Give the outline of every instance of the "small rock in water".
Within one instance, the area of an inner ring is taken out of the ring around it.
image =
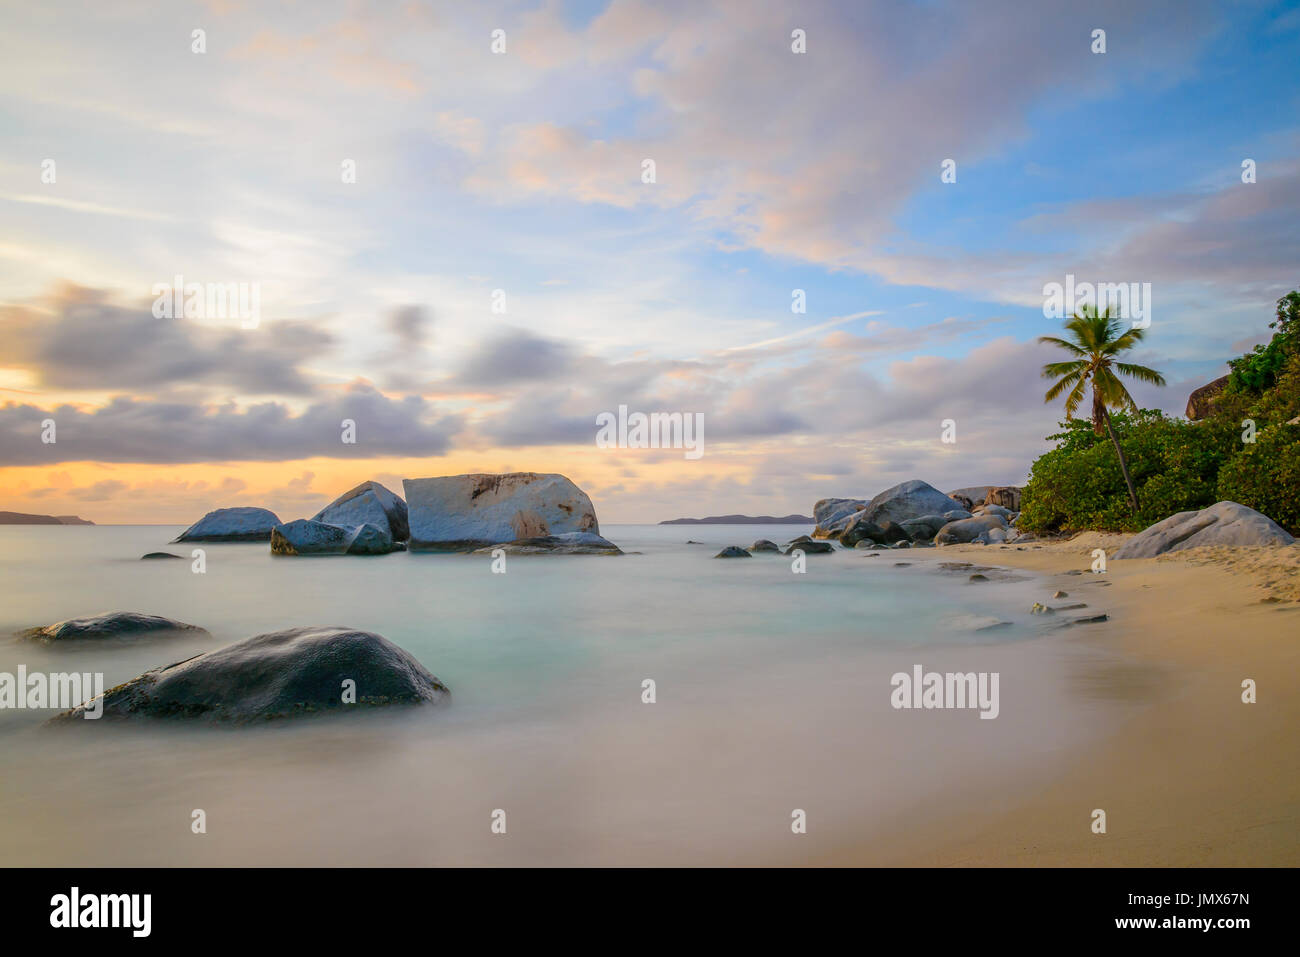
[[[732,545],[734,546],[728,546],[713,557],[718,558],[730,558],[751,557],[750,553],[745,549],[741,547]]]
[[[1070,624],[1098,623],[1108,621],[1108,615],[1104,614],[1097,615],[1073,619]]]
[[[780,547],[770,540],[761,539],[754,542],[749,549],[750,553],[757,552],[780,552]]]
[[[1030,614],[1045,615],[1055,614],[1056,609],[1053,608],[1040,603],[1035,602],[1031,607]]]
[[[912,563],[908,562],[895,562],[893,567],[910,567]]]
[[[1068,593],[1062,590],[1058,590],[1053,594],[1052,598],[1055,599],[1065,598],[1068,597]]]
[[[990,580],[986,576],[982,574],[977,573],[969,576],[968,580],[973,582],[986,581]]]
[[[151,552],[143,555],[140,560],[175,559],[183,559],[183,556],[167,552]]]
[[[800,550],[807,554],[820,554],[833,553],[835,550],[834,546],[828,541],[815,541],[817,540],[800,541],[796,539],[785,552],[787,556],[792,555],[796,550]]]
[[[82,640],[169,637],[183,634],[192,637],[211,637],[207,630],[197,626],[163,617],[130,612],[115,612],[63,621],[43,627],[32,628],[17,634],[19,639],[51,644]]]

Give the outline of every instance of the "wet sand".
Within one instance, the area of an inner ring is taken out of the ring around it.
[[[1064,543],[998,547],[960,546],[911,551],[909,561],[966,561],[1037,572],[1070,597],[1053,602],[1048,589],[1041,600],[1051,605],[1083,600],[1089,607],[1067,615],[1107,613],[1108,622],[1069,627],[1066,640],[1120,656],[1126,666],[1083,667],[1073,678],[1086,693],[1139,705],[1116,730],[1076,751],[1044,787],[1005,796],[995,804],[937,800],[898,819],[889,839],[844,847],[817,863],[945,866],[1296,866],[1300,859],[1300,547],[1195,549],[1151,559],[1110,562],[1104,574],[1091,574],[1092,549],[1104,546],[1110,555],[1125,537],[1089,534]],[[1106,810],[1107,834],[1092,833],[1092,811]],[[1242,681],[1256,681],[1257,704],[1242,703]]]

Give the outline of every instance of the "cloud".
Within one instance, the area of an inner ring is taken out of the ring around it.
[[[297,415],[281,402],[256,403],[240,409],[233,404],[212,406],[194,403],[155,401],[119,397],[91,412],[68,405],[46,410],[31,405],[10,403],[0,407],[0,459],[10,466],[74,461],[166,463],[237,461],[281,461],[319,456],[357,459],[381,456],[439,456],[449,451],[452,436],[463,427],[460,416],[442,414],[433,404],[417,397],[390,399],[372,387],[358,384],[339,394],[310,404]],[[57,443],[42,444],[40,422],[48,416],[57,422]],[[342,443],[344,419],[355,422],[356,444]]]
[[[544,382],[566,375],[572,367],[575,355],[571,346],[557,340],[545,338],[521,329],[513,328],[494,335],[475,348],[455,378],[456,384],[467,387],[492,386],[508,392],[520,384]]]
[[[0,307],[0,339],[6,343],[6,364],[31,370],[44,388],[83,391],[131,390],[139,392],[200,386],[224,387],[255,395],[301,395],[310,392],[313,384],[299,365],[324,353],[333,345],[332,335],[306,322],[268,321],[251,330],[206,325],[192,320],[154,318],[150,303],[127,306],[111,303],[107,293],[66,284],[34,303]]]
[[[106,501],[114,498],[127,489],[129,484],[116,480],[101,480],[88,487],[68,490],[65,494],[76,500],[89,502]]]
[[[397,308],[390,313],[388,322],[390,331],[397,340],[400,347],[404,349],[417,349],[423,347],[428,340],[432,320],[427,311],[420,305],[408,305]]]

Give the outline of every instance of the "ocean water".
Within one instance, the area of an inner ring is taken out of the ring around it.
[[[266,545],[167,545],[182,528],[154,526],[0,526],[0,633],[115,609],[159,614],[204,626],[213,638],[55,650],[0,638],[0,671],[100,671],[108,688],[139,673],[255,634],[301,625],[342,625],[378,632],[410,652],[453,690],[451,705],[227,729],[161,723],[84,722],[64,731],[40,726],[51,712],[0,709],[0,864],[101,865],[761,864],[812,861],[850,845],[870,847],[873,834],[928,826],[923,808],[993,800],[1047,769],[1118,719],[1114,704],[1080,693],[1080,670],[1095,666],[1099,652],[1027,615],[1029,605],[1051,593],[1033,579],[972,584],[900,551],[807,556],[807,574],[794,574],[784,555],[714,561],[719,547],[770,538],[782,543],[810,529],[794,526],[607,526],[601,530],[629,555],[509,557],[506,574],[493,574],[486,556],[404,553],[375,557],[273,558]],[[889,677],[916,664],[933,671],[998,671],[1001,714],[982,721],[976,711],[894,710]],[[168,550],[188,557],[193,546],[206,550],[206,574],[193,574],[190,561],[139,561],[147,551]],[[795,809],[807,813],[807,834],[790,831]],[[656,682],[656,703],[642,703],[642,681]],[[206,834],[190,829],[195,809],[206,813]],[[993,618],[1012,624],[995,632],[976,629]],[[505,811],[506,833],[492,833],[496,811]]]

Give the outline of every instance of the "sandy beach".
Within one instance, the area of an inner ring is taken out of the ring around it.
[[[1072,615],[1107,613],[1108,622],[1069,627],[1062,640],[1087,643],[1121,656],[1128,665],[1076,676],[1086,693],[1141,705],[1118,731],[1072,755],[1044,787],[1019,795],[1003,793],[996,805],[920,807],[883,846],[849,847],[823,863],[846,865],[967,866],[1296,866],[1300,853],[1300,547],[1188,549],[1155,559],[1111,561],[1105,574],[1090,573],[1094,547],[1112,553],[1128,536],[1088,533],[1066,542],[994,547],[972,545],[910,550],[908,559],[920,562],[963,561],[1026,570],[1047,576],[1043,602],[1058,588],[1089,607]],[[1107,811],[1107,834],[1093,834],[1089,824],[1095,807]],[[1257,683],[1257,704],[1242,703],[1242,682],[1249,677]]]

